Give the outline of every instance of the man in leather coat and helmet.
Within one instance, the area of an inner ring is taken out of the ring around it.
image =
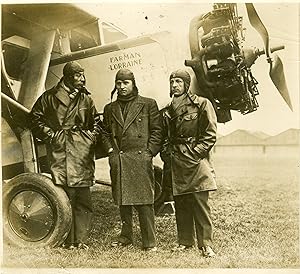
[[[32,131],[35,136],[46,143],[47,153],[51,173],[54,183],[63,187],[69,197],[72,209],[72,224],[71,229],[63,246],[69,249],[79,248],[88,249],[86,243],[89,233],[92,215],[92,208],[90,188],[93,184],[95,167],[94,156],[95,143],[100,130],[98,124],[99,118],[93,101],[85,87],[85,79],[84,70],[79,63],[73,61],[66,64],[63,69],[63,76],[57,85],[43,93],[38,99],[34,105],[31,112],[32,122]]]
[[[211,163],[210,152],[216,141],[217,120],[215,112],[211,103],[208,99],[193,94],[189,89],[191,79],[189,73],[184,70],[176,70],[170,74],[170,95],[172,98],[171,103],[161,110],[163,122],[164,136],[164,142],[161,157],[164,162],[163,179],[163,183],[171,188],[175,203],[175,210],[178,238],[178,246],[171,250],[176,251],[182,251],[188,249],[194,245],[194,236],[196,227],[197,244],[204,257],[211,257],[215,255],[212,249],[212,225],[210,209],[208,202],[209,192],[217,189],[214,171]]]

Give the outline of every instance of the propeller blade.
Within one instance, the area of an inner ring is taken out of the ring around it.
[[[269,74],[271,79],[279,92],[291,110],[293,111],[293,109],[286,82],[283,68],[283,64],[280,58],[277,54],[274,54],[273,57]]]
[[[249,20],[251,25],[255,28],[262,38],[264,43],[265,49],[265,54],[267,55],[267,59],[269,63],[270,57],[269,36],[268,32],[257,13],[252,3],[246,3],[246,7],[248,15]]]
[[[266,28],[259,17],[252,3],[246,3],[246,7],[250,23],[258,32],[262,38],[264,43],[265,48],[264,52],[270,65],[270,70],[269,74],[274,84],[284,100],[293,112],[293,109],[289,94],[286,83],[282,62],[278,55],[274,54],[273,57],[273,61],[270,56],[269,36],[268,32]]]

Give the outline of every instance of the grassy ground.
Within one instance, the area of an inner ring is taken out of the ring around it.
[[[159,252],[152,254],[141,252],[140,247],[141,243],[137,218],[135,214],[135,241],[133,247],[112,249],[109,244],[119,232],[120,226],[117,206],[113,205],[109,187],[105,186],[96,187],[92,195],[95,210],[92,233],[90,239],[90,249],[86,251],[66,251],[60,248],[52,249],[24,250],[4,246],[4,267],[41,268],[163,268],[299,268],[299,160],[293,159],[250,158],[236,159],[222,158],[218,157],[214,160],[217,173],[219,189],[211,195],[212,216],[215,227],[214,238],[214,246],[218,256],[213,259],[204,259],[196,249],[177,254],[170,253],[170,249],[176,244],[176,232],[174,216],[156,218],[158,244]]]

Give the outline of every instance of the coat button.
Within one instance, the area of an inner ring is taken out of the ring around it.
[[[143,153],[141,152],[143,151],[138,151],[139,154]]]
[[[183,137],[183,134],[181,134],[180,137]]]
[[[121,149],[120,154],[123,154],[123,151]]]
[[[143,120],[140,118],[137,120],[140,122]]]
[[[138,138],[141,138],[143,136],[140,134],[138,134]]]

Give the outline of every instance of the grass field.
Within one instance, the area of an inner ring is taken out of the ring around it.
[[[156,217],[158,245],[158,252],[149,254],[140,251],[141,242],[137,218],[135,214],[135,241],[133,247],[115,249],[110,247],[110,243],[118,233],[120,229],[118,208],[113,205],[109,186],[96,186],[93,191],[94,217],[89,250],[67,251],[60,248],[50,249],[24,250],[4,246],[4,267],[39,268],[179,268],[299,268],[299,159],[244,158],[234,159],[215,157],[215,164],[219,189],[211,195],[211,202],[213,221],[215,226],[214,235],[214,245],[217,255],[214,259],[206,259],[202,257],[196,248],[187,252],[174,254],[169,251],[176,243],[175,216]],[[99,175],[103,171],[98,171]]]

